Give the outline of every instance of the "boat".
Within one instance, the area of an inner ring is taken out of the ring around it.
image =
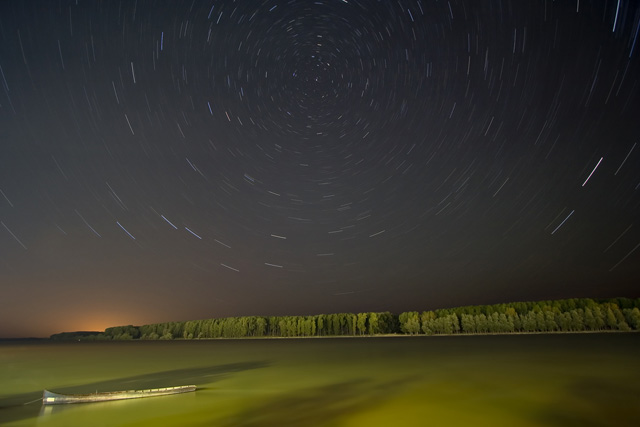
[[[140,390],[117,391],[111,392],[99,392],[88,394],[62,394],[44,390],[42,399],[43,405],[102,402],[107,401],[131,399],[143,398],[170,395],[196,391],[196,385],[185,385],[180,386]]]

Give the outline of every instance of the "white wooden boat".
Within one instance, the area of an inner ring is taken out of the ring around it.
[[[135,390],[108,392],[99,392],[88,394],[62,394],[44,390],[42,401],[44,405],[99,402],[117,400],[132,399],[170,395],[196,391],[196,385],[179,386],[141,390]]]

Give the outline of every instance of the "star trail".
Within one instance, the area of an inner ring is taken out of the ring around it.
[[[600,2],[418,0],[226,1],[15,1],[0,3],[0,336],[43,336],[64,330],[103,329],[108,326],[241,315],[270,315],[424,309],[525,300],[576,297],[638,296],[640,279],[640,149],[640,64],[637,47],[640,7],[634,1]]]

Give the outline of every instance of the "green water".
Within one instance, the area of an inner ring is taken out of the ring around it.
[[[150,342],[47,343],[0,343],[0,426],[404,426],[640,426],[640,334],[578,334],[574,335],[537,335],[377,338],[301,339]],[[42,407],[39,402],[21,405],[40,397],[43,389],[72,393],[152,388],[195,383],[199,389],[196,393],[127,401]]]

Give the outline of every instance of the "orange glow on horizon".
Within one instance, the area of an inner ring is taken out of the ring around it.
[[[102,332],[109,327],[131,325],[144,324],[135,321],[140,320],[141,316],[131,316],[123,314],[116,315],[112,313],[91,313],[89,314],[83,313],[77,315],[75,319],[69,319],[65,324],[66,329],[57,332],[95,331]]]

